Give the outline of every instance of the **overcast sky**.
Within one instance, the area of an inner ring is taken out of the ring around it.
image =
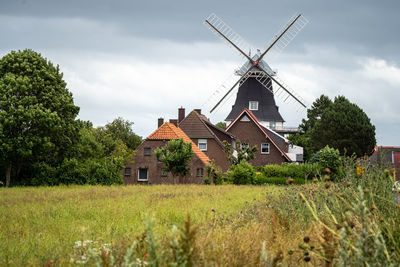
[[[133,130],[144,138],[156,129],[157,117],[176,118],[178,107],[183,106],[188,112],[195,108],[202,108],[204,113],[215,123],[225,119],[236,96],[235,91],[228,101],[214,114],[208,114],[206,108],[215,102],[207,100],[244,60],[202,24],[204,20],[210,13],[215,13],[254,46],[261,49],[265,48],[267,43],[287,22],[294,13],[301,12],[310,22],[280,55],[268,61],[269,65],[278,71],[278,76],[309,104],[322,94],[332,97],[343,95],[363,109],[375,124],[378,145],[400,145],[399,135],[400,131],[400,1],[343,1],[300,0],[262,1],[226,1],[150,0],[146,1],[128,0],[119,1],[105,0],[0,0],[0,57],[14,50],[29,48],[39,52],[55,64],[59,64],[75,102],[81,108],[79,118],[93,122],[95,126],[103,125],[117,117],[122,117],[134,122]],[[305,114],[297,111],[297,106],[276,99],[287,126],[297,126]]]

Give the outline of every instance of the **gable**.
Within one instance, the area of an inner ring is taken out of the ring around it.
[[[213,138],[213,136],[201,120],[198,115],[196,111],[191,111],[179,124],[179,128],[180,128],[191,138]]]
[[[258,121],[251,111],[246,108],[244,108],[242,112],[229,124],[226,130],[231,133],[231,130],[237,123],[238,125],[243,124],[253,124],[257,126],[257,132],[261,131],[264,135],[266,139],[271,141],[273,145],[277,148],[288,161],[291,161],[289,157],[286,154],[284,150],[284,146],[282,147],[278,144],[276,140],[272,137],[268,130],[263,127]],[[245,116],[251,119],[250,120],[249,122],[244,121],[240,120]],[[246,128],[246,126],[242,126],[240,127]],[[248,132],[248,134],[253,134],[249,132]],[[246,129],[243,130],[246,131]],[[282,140],[277,140],[280,141]]]

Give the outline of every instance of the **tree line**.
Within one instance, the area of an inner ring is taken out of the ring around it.
[[[13,51],[0,59],[0,182],[7,186],[14,185],[47,185],[70,184],[102,184],[123,183],[120,173],[124,162],[131,157],[134,150],[141,142],[141,138],[132,131],[133,122],[118,118],[102,127],[94,127],[90,121],[83,121],[78,119],[79,107],[74,104],[73,97],[69,90],[58,65],[56,66],[36,52],[27,49],[22,51]]]

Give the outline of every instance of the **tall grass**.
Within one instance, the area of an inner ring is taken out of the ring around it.
[[[128,245],[145,231],[145,225],[144,220],[146,216],[153,217],[156,223],[154,227],[155,234],[163,236],[173,225],[180,225],[189,213],[193,223],[199,225],[207,225],[215,220],[229,217],[262,198],[265,191],[275,195],[282,189],[273,187],[269,188],[250,186],[239,187],[231,186],[198,186],[194,185],[180,186],[162,185],[158,186],[113,186],[109,187],[93,186],[51,187],[29,188],[0,188],[0,265],[22,266],[27,265],[41,265],[54,259],[58,265],[68,264],[76,241],[81,240],[92,240],[101,243],[112,243],[113,246]]]
[[[0,231],[0,265],[39,265],[62,266],[78,264],[104,266],[310,266],[400,266],[400,214],[392,192],[393,177],[387,171],[350,158],[344,161],[344,177],[342,181],[334,183],[326,176],[320,182],[301,185],[235,186],[230,185],[216,186],[125,186],[102,187],[90,186],[39,188],[22,188],[0,189],[0,220],[2,227]],[[355,169],[361,164],[364,171],[359,175]]]

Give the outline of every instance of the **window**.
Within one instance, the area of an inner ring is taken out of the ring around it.
[[[249,110],[258,110],[258,101],[249,101]]]
[[[207,139],[199,139],[198,141],[198,145],[199,149],[203,151],[207,151]]]
[[[130,176],[131,174],[131,168],[125,168],[124,173],[125,176]]]
[[[203,177],[204,171],[204,169],[202,168],[197,168],[197,172],[196,176],[199,177]]]
[[[149,156],[147,155],[151,155],[151,148],[149,147],[145,147],[144,150],[144,155]]]
[[[249,148],[249,144],[247,143],[242,143],[241,146],[242,149],[246,149]]]
[[[274,129],[276,125],[275,122],[276,121],[270,121],[269,123],[269,127],[272,129]]]
[[[167,176],[168,174],[167,170],[165,169],[167,168],[162,168],[161,171],[161,176]]]
[[[261,146],[261,154],[269,154],[269,150],[270,144],[268,143],[262,143]]]
[[[148,181],[148,168],[139,168],[138,171],[138,181]]]

